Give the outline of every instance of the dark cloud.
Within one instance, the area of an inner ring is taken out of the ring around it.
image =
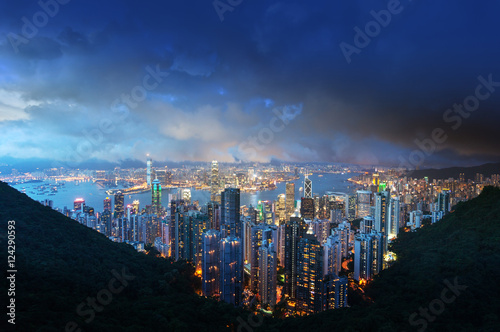
[[[16,53],[9,40],[13,33],[22,36],[24,16],[31,21],[42,8],[34,1],[3,2],[0,7],[0,127],[6,135],[18,135],[1,146],[0,156],[31,157],[50,157],[61,160],[78,149],[86,133],[99,127],[100,120],[118,118],[112,107],[117,98],[140,92],[149,68],[159,68],[169,74],[135,106],[127,105],[127,122],[115,121],[114,131],[104,136],[84,157],[114,161],[129,158],[143,159],[146,152],[154,154],[156,159],[180,160],[243,159],[266,160],[277,159],[303,161],[311,160],[390,164],[399,164],[400,157],[407,158],[418,146],[414,141],[429,138],[435,128],[443,128],[448,136],[425,161],[424,165],[468,164],[472,162],[497,161],[500,157],[495,131],[500,119],[500,89],[494,93],[454,131],[443,119],[445,111],[475,92],[479,75],[500,81],[497,13],[500,5],[494,1],[445,3],[428,0],[401,1],[401,11],[364,47],[347,62],[339,45],[343,42],[354,45],[355,27],[363,28],[374,19],[372,13],[387,9],[387,2],[357,1],[342,2],[262,1],[243,2],[232,11],[225,12],[222,23],[210,1],[148,2],[126,1],[73,1],[60,8],[28,43],[20,44]],[[302,112],[254,153],[244,153],[242,146],[269,128],[276,110],[300,106]]]

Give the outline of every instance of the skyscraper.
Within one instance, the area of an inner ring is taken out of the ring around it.
[[[354,221],[356,218],[356,208],[357,196],[355,195],[346,195],[345,198],[345,216],[348,220],[350,222]]]
[[[259,293],[260,299],[262,304],[268,304],[274,306],[276,303],[277,275],[277,254],[273,243],[263,243],[259,250]]]
[[[120,191],[118,191],[114,196],[114,218],[123,218],[124,216],[124,196],[122,192]]]
[[[219,174],[219,170],[218,161],[214,160],[211,165],[211,172],[210,183],[211,201],[212,201],[220,203],[220,195]]]
[[[291,215],[294,213],[295,207],[295,185],[293,182],[290,182],[286,183],[286,199],[285,203],[286,215],[286,221],[290,220]]]
[[[152,183],[151,187],[152,197],[152,209],[153,213],[158,215],[161,214],[162,210],[161,203],[161,190],[162,192],[161,186],[161,182],[157,179],[155,179]]]
[[[356,237],[355,242],[354,279],[358,281],[361,279],[368,280],[372,279],[374,275],[378,274],[383,267],[383,259],[385,244],[385,234],[373,231],[369,234],[361,234]]]
[[[296,297],[300,308],[305,312],[312,313],[322,311],[322,286],[324,257],[323,256],[323,249],[320,243],[312,235],[306,235],[299,241],[297,251],[298,251],[297,260],[297,293]]]
[[[147,162],[147,163],[146,177],[147,183],[148,188],[151,184],[152,178],[152,159],[148,157]]]
[[[285,226],[285,257],[284,268],[285,276],[284,293],[292,298],[296,298],[297,278],[297,250],[298,242],[305,234],[306,236],[307,227],[306,223],[300,218],[296,217],[291,217],[289,222]]]
[[[236,188],[226,188],[221,195],[221,233],[223,237],[231,235],[237,237],[241,237],[240,205],[240,189]]]
[[[357,193],[357,202],[356,217],[358,218],[362,218],[368,215],[370,215],[370,210],[372,199],[372,193],[371,191],[363,190],[358,190]]]
[[[242,281],[243,279],[242,244],[240,239],[233,236],[230,236],[220,241],[220,299],[226,302],[237,306],[241,305],[243,286]]]
[[[390,197],[389,191],[383,191],[375,193],[375,206],[374,223],[375,221],[374,227],[377,232],[382,232],[387,233],[388,215],[388,208]]]
[[[449,213],[450,209],[450,192],[448,189],[444,189],[439,193],[438,198],[438,211],[442,211],[445,214]]]
[[[322,282],[322,293],[323,297],[322,306],[322,311],[327,310],[340,308],[347,307],[348,281],[347,277],[339,277],[334,274],[330,274],[325,276]]]
[[[304,182],[304,197],[307,198],[312,198],[312,181],[308,178],[308,174],[306,172]]]
[[[213,230],[209,230],[203,234],[202,241],[202,291],[204,296],[219,296],[220,284],[220,257],[219,253],[220,249],[220,232]]]
[[[78,198],[74,200],[74,208],[75,212],[83,212],[85,208],[85,200],[82,198]]]
[[[400,222],[401,209],[400,204],[399,197],[393,197],[395,198],[390,198],[389,209],[388,223],[387,232],[388,238],[393,238],[398,236],[400,225],[401,220]]]
[[[313,220],[315,215],[315,211],[314,202],[313,198],[309,198],[303,197],[301,198],[301,202],[300,213],[302,218],[307,219]]]
[[[112,206],[111,199],[108,197],[106,197],[103,202],[104,209],[102,210],[107,211],[105,210],[110,211],[112,210]]]

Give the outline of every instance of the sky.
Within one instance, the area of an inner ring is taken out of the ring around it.
[[[0,2],[0,160],[26,160],[36,158],[56,161],[60,166],[75,167],[90,160],[117,162],[125,160],[145,160],[148,153],[155,161],[204,161],[237,162],[241,161],[340,162],[368,165],[391,165],[412,168],[463,166],[500,161],[498,126],[500,122],[500,26],[497,21],[500,4],[495,0],[473,1],[398,0],[382,1],[285,1],[263,0],[169,1],[20,0]]]

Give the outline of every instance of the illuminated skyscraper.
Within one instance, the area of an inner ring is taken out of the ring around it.
[[[295,207],[295,185],[293,182],[290,182],[286,183],[286,199],[285,203],[286,215],[286,221],[290,220],[291,215],[294,213]]]
[[[356,218],[356,205],[357,197],[354,195],[346,195],[345,198],[345,216],[348,220],[350,222],[354,221]]]
[[[104,209],[102,210],[107,211],[105,210],[110,211],[112,210],[112,206],[111,199],[108,197],[106,197],[103,202]]]
[[[240,306],[241,304],[243,288],[243,261],[242,244],[240,239],[232,236],[220,240],[220,300],[230,303],[236,306]]]
[[[276,217],[278,221],[279,225],[283,225],[285,223],[286,219],[286,213],[285,198],[285,194],[280,194],[279,196],[278,194],[278,199],[276,202]]]
[[[161,184],[159,180],[155,179],[152,183],[151,189],[152,195],[152,209],[153,213],[158,215],[160,214],[162,210],[161,203]]]
[[[308,174],[305,174],[304,185],[304,197],[307,198],[312,198],[312,181],[308,178]]]
[[[296,297],[300,308],[304,311],[310,313],[318,312],[322,310],[322,291],[323,269],[324,260],[323,253],[323,249],[320,243],[311,235],[306,235],[299,241],[297,251],[298,251],[297,266],[297,293]]]
[[[326,241],[323,245],[324,251],[324,256],[323,273],[324,275],[333,274],[337,275],[340,273],[341,269],[342,256],[341,249],[342,251],[340,237],[337,233],[337,235],[330,235]]]
[[[259,249],[259,293],[260,299],[262,304],[268,304],[272,306],[276,304],[277,276],[277,254],[273,243],[264,243]]]
[[[372,193],[371,191],[363,190],[358,190],[357,193],[357,202],[356,217],[358,218],[362,218],[368,215],[370,215],[370,210],[372,199]]]
[[[83,212],[85,208],[85,200],[82,198],[76,198],[74,202],[74,208],[75,212]]]
[[[152,177],[152,159],[148,157],[147,162],[147,169],[146,173],[147,179],[147,186],[149,186],[151,185]]]
[[[390,195],[388,191],[381,191],[383,192],[378,192],[374,194],[375,198],[375,206],[374,223],[375,221],[374,227],[377,232],[387,233],[388,215],[388,207],[390,199]]]
[[[209,230],[203,234],[202,241],[202,282],[202,294],[208,297],[213,296],[219,296],[220,284],[220,258],[219,254],[220,248],[220,233],[215,230]]]
[[[355,242],[354,277],[355,280],[359,281],[360,279],[369,280],[371,279],[383,269],[383,257],[385,253],[385,234],[373,231],[369,234],[361,234],[356,237]]]
[[[118,191],[114,196],[114,218],[123,218],[124,216],[124,196],[122,192],[120,191]]]
[[[297,280],[297,248],[299,240],[305,235],[306,235],[307,227],[306,223],[300,218],[296,217],[291,217],[289,222],[285,223],[285,257],[284,268],[285,276],[284,293],[292,298],[296,298]]]
[[[315,215],[315,211],[314,202],[313,198],[309,198],[303,197],[302,199],[301,197],[301,202],[300,213],[302,218],[307,219],[313,220]]]
[[[219,169],[218,162],[214,160],[211,165],[211,174],[210,181],[211,191],[210,189],[211,195],[211,201],[217,202],[220,203],[220,194],[219,173]]]
[[[223,237],[231,235],[237,237],[241,237],[240,205],[240,189],[236,188],[226,188],[221,195],[221,233]]]
[[[442,211],[445,214],[449,213],[450,209],[450,192],[448,189],[444,189],[439,193],[438,198],[438,211]]]
[[[398,236],[400,226],[401,218],[401,209],[400,204],[399,197],[394,197],[396,198],[390,198],[389,209],[388,223],[387,232],[388,238],[391,239]]]

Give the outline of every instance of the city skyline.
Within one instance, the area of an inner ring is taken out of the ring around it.
[[[453,7],[430,1],[391,1],[375,4],[367,1],[339,4],[322,1],[314,3],[263,1],[218,7],[211,2],[181,3],[114,1],[104,3],[48,0],[39,2],[19,1],[1,4],[0,79],[0,127],[3,139],[0,148],[0,159],[7,164],[44,160],[71,167],[93,162],[143,161],[148,153],[154,160],[175,162],[216,160],[223,162],[309,161],[418,167],[473,165],[500,160],[495,133],[500,114],[496,109],[500,104],[500,75],[497,57],[500,47],[494,40],[499,30],[491,3],[455,3]]]

